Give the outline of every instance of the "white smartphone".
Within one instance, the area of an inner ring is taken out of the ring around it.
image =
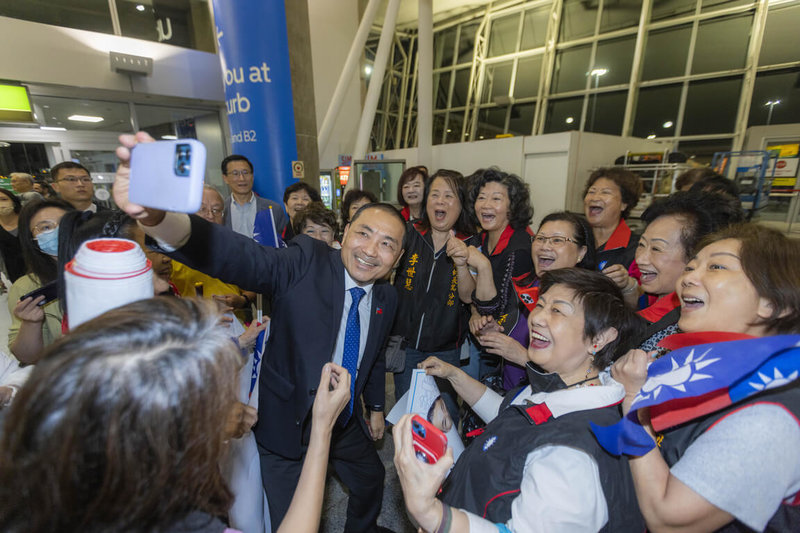
[[[203,184],[206,167],[206,149],[202,143],[193,139],[180,139],[137,144],[132,150],[130,165],[130,176],[129,197],[131,201],[143,206],[170,211],[189,213],[196,213],[200,208],[202,201]]]

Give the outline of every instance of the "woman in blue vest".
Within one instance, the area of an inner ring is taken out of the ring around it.
[[[531,385],[512,390],[504,398],[459,370],[432,357],[421,364],[427,373],[448,379],[460,395],[489,424],[463,453],[442,487],[440,499],[435,496],[452,463],[452,451],[434,465],[427,465],[416,459],[411,443],[410,418],[403,419],[393,430],[396,448],[395,461],[409,512],[425,531],[459,532],[508,531],[531,533],[535,531],[644,531],[627,462],[603,451],[592,437],[588,422],[619,421],[618,403],[624,398],[624,388],[600,371],[625,350],[626,341],[642,327],[641,319],[625,305],[619,288],[605,276],[593,271],[573,268],[546,272],[541,280],[539,300],[528,321],[531,332],[527,370]]]
[[[800,396],[800,363],[796,359],[781,370],[747,366],[758,355],[758,347],[784,342],[797,351],[800,331],[800,241],[787,238],[778,231],[752,224],[732,226],[705,239],[679,279],[676,287],[682,310],[678,326],[685,333],[671,336],[661,342],[676,350],[656,362],[649,379],[647,367],[655,354],[633,349],[613,366],[613,374],[627,389],[623,413],[635,408],[642,428],[660,427],[659,448],[655,446],[652,430],[639,429],[645,452],[623,447],[622,452],[632,454],[630,462],[640,506],[649,530],[738,531],[744,530],[795,531],[800,529]],[[679,363],[679,346],[703,345]],[[746,339],[715,347],[708,337]],[[638,403],[646,401],[658,391],[662,402],[638,409]],[[707,390],[721,389],[725,394],[709,396]],[[677,411],[667,401],[673,399],[682,403]],[[753,389],[740,397],[743,386]],[[769,337],[788,334],[792,337]]]

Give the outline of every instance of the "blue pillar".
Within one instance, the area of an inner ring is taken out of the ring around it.
[[[233,153],[244,155],[253,163],[255,171],[254,191],[259,195],[282,203],[284,189],[293,182],[291,162],[297,159],[297,152],[287,32],[284,0],[213,0],[214,13],[225,87],[227,113],[231,131]]]

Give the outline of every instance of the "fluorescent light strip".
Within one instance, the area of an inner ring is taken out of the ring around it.
[[[177,140],[178,137],[175,135],[162,135],[161,138],[163,140]]]
[[[68,120],[83,122],[97,123],[103,121],[104,119],[103,117],[95,116],[81,115],[75,114],[77,115],[72,115],[68,117],[67,116]]]
[[[42,130],[51,131],[66,131],[66,128],[62,127],[56,127],[40,126],[41,131]]]

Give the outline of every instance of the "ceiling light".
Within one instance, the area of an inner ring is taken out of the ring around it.
[[[655,134],[651,134],[647,136],[647,139],[651,140],[656,138],[656,135]]]
[[[166,140],[177,140],[178,137],[175,135],[163,135],[162,134],[161,139]]]
[[[40,126],[41,131],[42,130],[51,131],[66,131],[66,128],[62,127],[41,126]]]
[[[364,67],[364,71],[367,76],[371,75],[373,69],[371,65],[367,65]]]
[[[574,122],[574,118],[572,117],[567,117],[565,121],[568,124],[572,124]]]
[[[145,10],[145,6],[141,4],[137,4],[139,5],[136,5],[136,9],[141,12]]]
[[[595,68],[597,69],[593,69],[590,73],[590,76],[595,76],[599,77],[604,75],[608,73],[608,69],[604,68]]]
[[[452,131],[452,129],[447,129],[447,133],[451,133]]]
[[[76,114],[68,117],[67,116],[68,120],[93,123],[101,122],[105,119],[103,117],[86,115],[80,115]]]
[[[671,121],[667,121],[662,124],[663,129],[664,128],[670,128],[673,126],[673,122]]]

